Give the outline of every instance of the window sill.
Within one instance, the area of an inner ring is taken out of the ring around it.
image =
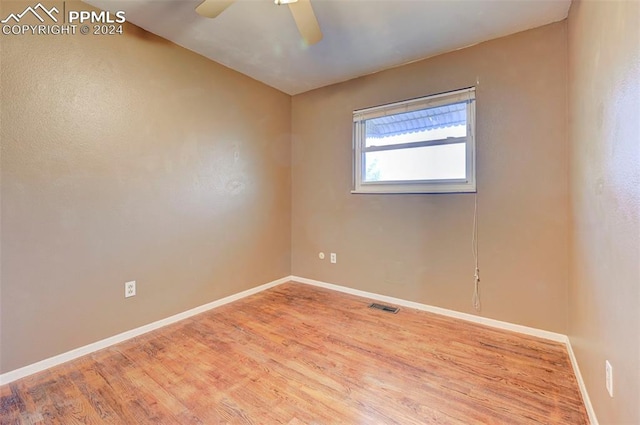
[[[352,190],[350,192],[351,194],[382,195],[413,194],[452,194],[475,193],[477,192],[476,188],[452,189],[454,188],[443,188],[438,190],[412,190],[408,189],[404,190],[381,190],[383,189],[375,190],[366,189]]]

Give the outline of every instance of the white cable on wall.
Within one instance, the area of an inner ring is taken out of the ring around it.
[[[480,289],[479,282],[480,284],[478,255],[478,198],[477,185],[476,187],[476,191],[474,195],[474,211],[472,237],[472,250],[474,261],[474,289],[472,299],[472,305],[476,311],[480,311],[481,307],[480,296]],[[472,120],[471,125],[475,126],[475,114],[471,114],[470,119]],[[480,85],[479,75],[476,78],[476,90]]]
[[[479,284],[480,280],[479,276],[478,253],[478,197],[476,191],[474,199],[474,216],[473,220],[472,243],[472,251],[474,259],[475,268],[474,277],[474,291],[472,301],[473,306],[476,311],[480,311],[481,306],[480,301],[480,291]]]

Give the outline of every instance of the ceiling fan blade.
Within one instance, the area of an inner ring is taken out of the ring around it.
[[[198,14],[204,17],[211,18],[215,18],[233,3],[236,1],[234,0],[204,0],[195,10]]]
[[[299,31],[302,37],[308,45],[312,45],[320,41],[323,37],[319,25],[311,5],[310,0],[298,0],[297,2],[289,4],[289,7]]]

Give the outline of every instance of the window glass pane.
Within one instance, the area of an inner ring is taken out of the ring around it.
[[[366,120],[365,147],[401,144],[411,142],[445,139],[449,137],[466,137],[467,110],[465,102],[442,106],[375,118]]]
[[[389,181],[433,180],[450,179],[466,179],[466,143],[460,143],[452,144],[440,145],[412,148],[371,152],[365,153],[365,165],[363,173],[364,182]]]

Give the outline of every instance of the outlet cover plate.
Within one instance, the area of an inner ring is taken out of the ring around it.
[[[125,283],[125,298],[132,297],[136,295],[136,281],[130,281]]]
[[[606,383],[606,387],[610,397],[613,397],[613,371],[612,366],[608,360],[605,361]]]

